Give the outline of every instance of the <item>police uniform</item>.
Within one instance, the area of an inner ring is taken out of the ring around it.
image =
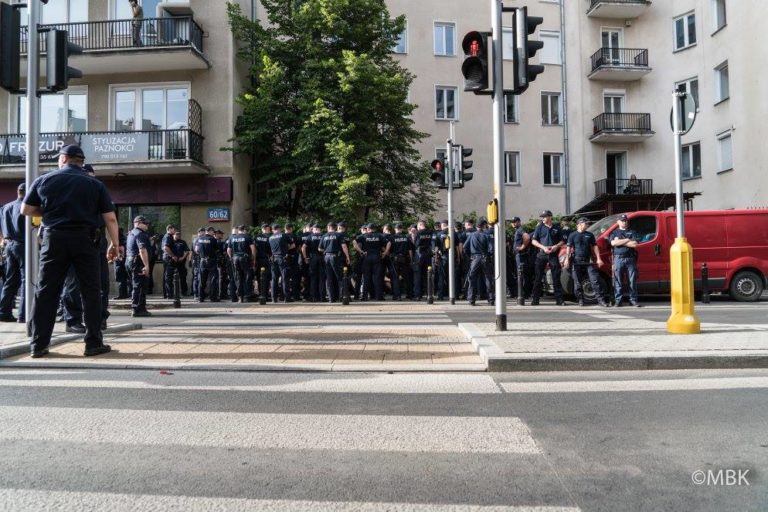
[[[488,295],[488,299],[489,303],[493,303],[494,299],[493,276],[493,262],[491,259],[491,243],[490,238],[487,233],[481,230],[476,230],[468,233],[464,245],[463,250],[470,263],[468,279],[467,298],[470,304],[474,305],[476,301],[478,293],[478,281],[481,273],[483,275]]]
[[[637,284],[637,251],[633,248],[621,245],[613,248],[613,284],[615,305],[618,307],[622,305],[623,293],[622,279],[626,274],[629,290],[630,303],[634,306],[639,305],[638,301]],[[609,236],[609,242],[618,239],[627,239],[637,241],[638,237],[634,231],[630,229],[621,229],[617,227]],[[623,220],[628,220],[627,215],[623,215],[619,218]]]
[[[199,285],[200,281],[199,276],[200,272],[200,257],[198,253],[193,250],[191,259],[192,277],[192,295],[199,300]],[[198,231],[196,236],[192,238],[192,248],[194,249],[197,245],[197,241],[200,237],[205,235],[205,228],[201,227]]]
[[[12,322],[17,320],[12,313],[17,293],[21,290],[19,307],[17,316],[20,323],[25,322],[25,297],[24,288],[25,278],[24,274],[26,229],[24,217],[21,213],[22,198],[19,198],[4,205],[0,211],[0,230],[6,242],[5,249],[5,264],[3,285],[0,294],[0,322]],[[18,193],[23,195],[26,189],[25,185],[21,184],[18,188]]]
[[[306,255],[305,266],[308,270],[309,280],[307,289],[309,300],[316,302],[322,301],[325,293],[325,273],[323,257],[319,250],[323,235],[319,233],[310,232],[306,237],[304,244],[304,250]],[[319,227],[316,223],[313,228]]]
[[[542,292],[543,281],[545,277],[547,263],[551,271],[555,297],[557,305],[563,305],[563,293],[560,276],[561,276],[561,270],[557,248],[549,254],[540,249],[534,259],[534,272],[535,274],[532,292],[532,305],[538,305]],[[548,247],[553,247],[563,242],[561,235],[561,228],[553,224],[551,227],[542,222],[537,226],[532,235],[532,240],[537,241],[541,244]],[[541,215],[542,218],[552,216],[551,212],[545,210]]]
[[[449,239],[449,231],[447,227],[445,230],[436,231],[433,235],[433,252],[435,255],[435,267],[436,293],[439,300],[444,300],[449,292],[448,278],[449,268],[448,270],[449,260],[448,249],[445,245],[450,245]]]
[[[176,268],[173,264],[172,254],[173,235],[167,232],[166,233],[161,240],[160,249],[162,255],[163,267],[163,298],[173,298],[173,284],[175,269]],[[172,253],[169,255],[168,252]]]
[[[524,298],[530,297],[532,291],[534,272],[534,267],[530,259],[531,251],[530,245],[526,246],[522,249],[519,248],[524,245],[525,235],[528,233],[522,225],[515,232],[513,238],[513,252],[515,257],[515,261],[519,276],[522,279]]]
[[[343,232],[333,231],[329,231],[324,234],[319,245],[318,250],[323,256],[325,268],[326,280],[326,284],[329,302],[335,302],[339,301],[344,285],[343,269],[344,261],[343,247],[347,245],[347,237]],[[335,227],[335,225],[329,224],[329,227]]]
[[[373,231],[365,234],[360,237],[362,243],[360,245],[363,252],[363,262],[362,266],[364,286],[364,299],[366,295],[378,301],[384,300],[384,280],[382,260],[382,251],[386,249],[389,245],[387,238],[384,234],[377,231]],[[371,230],[377,227],[371,224]]]
[[[187,272],[186,261],[181,259],[190,251],[188,244],[184,240],[180,238],[177,240],[174,238],[171,245],[171,250],[173,254],[177,259],[173,266],[179,274],[180,287],[181,287],[180,293],[185,296],[188,295]]]
[[[84,173],[81,167],[69,163],[57,170],[41,176],[33,182],[24,200],[25,205],[39,208],[42,212],[43,225],[38,286],[32,310],[31,329],[32,334],[31,345],[33,358],[47,354],[55,321],[56,312],[63,283],[69,267],[73,265],[79,281],[83,300],[86,331],[84,336],[86,356],[96,355],[108,352],[111,348],[103,343],[101,328],[101,316],[99,266],[99,226],[102,215],[114,212],[115,208],[108,192],[102,183]],[[76,145],[62,147],[59,153],[72,158],[84,159],[83,151]]]
[[[283,235],[286,239],[289,245],[286,259],[288,270],[288,276],[287,280],[288,284],[289,296],[292,300],[296,301],[300,300],[300,274],[299,269],[300,239],[293,231],[287,232],[288,228],[292,230],[294,226],[291,224],[286,224],[286,231]]]
[[[271,277],[271,251],[269,241],[270,234],[264,231],[271,226],[265,223],[261,227],[261,232],[254,239],[256,247],[256,259],[258,278],[259,294],[265,297],[269,296],[269,292]],[[266,285],[264,290],[261,289],[262,275],[262,268]]]
[[[403,293],[407,299],[413,298],[411,259],[414,247],[412,239],[404,232],[390,234],[391,250],[391,259],[392,263],[391,278],[393,297],[396,300],[402,300]],[[400,229],[402,225],[396,224],[395,228]]]
[[[298,276],[297,280],[300,288],[303,300],[308,302],[310,299],[310,273],[309,262],[305,261],[304,255],[304,247],[312,234],[311,226],[305,226],[305,229],[297,239]]]
[[[428,268],[431,264],[432,240],[432,231],[427,229],[417,230],[414,239],[414,259],[413,263],[414,285],[414,298],[420,301],[423,297],[423,290],[427,276]]]
[[[242,303],[246,301],[248,294],[247,285],[249,270],[255,262],[252,259],[252,252],[255,252],[255,245],[253,240],[248,234],[242,233],[238,233],[230,236],[228,243],[231,256],[232,266],[234,270],[234,280],[236,284],[236,295]]]
[[[271,263],[272,278],[271,289],[273,302],[278,302],[278,286],[281,286],[282,295],[284,302],[290,302],[293,300],[290,295],[289,270],[288,252],[290,247],[290,238],[282,233],[274,233],[269,237],[269,241],[272,257],[272,265]],[[281,228],[277,224],[273,226],[273,230]]]
[[[567,243],[571,257],[572,265],[571,272],[574,285],[574,294],[580,305],[584,305],[583,289],[582,284],[584,280],[588,277],[593,289],[600,304],[606,306],[598,271],[592,264],[593,249],[597,243],[594,234],[586,230],[581,232],[577,230],[570,233]],[[587,219],[583,218],[578,221],[579,224],[587,222]]]
[[[212,302],[218,302],[219,278],[218,274],[217,261],[219,246],[218,241],[207,232],[196,239],[194,251],[198,254],[199,259],[198,268],[198,301],[203,303],[209,291]]]
[[[145,230],[135,226],[128,234],[126,245],[126,267],[131,277],[132,285],[132,309],[134,315],[141,316],[147,313],[146,304],[146,298],[148,283],[148,276],[144,274],[144,264],[140,257],[141,249],[145,249],[148,253],[152,244]],[[134,223],[148,223],[147,219],[141,216],[134,218]]]

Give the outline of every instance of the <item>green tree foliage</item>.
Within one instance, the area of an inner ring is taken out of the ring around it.
[[[253,157],[253,177],[260,191],[256,208],[271,216],[330,218],[400,218],[434,210],[435,190],[429,183],[428,165],[421,161],[415,145],[427,135],[414,129],[411,116],[416,106],[407,102],[408,89],[415,77],[392,58],[391,51],[405,25],[404,17],[391,19],[383,0],[261,0],[267,22],[252,22],[235,3],[227,3],[230,24],[235,38],[240,43],[239,56],[249,65],[250,84],[237,100],[242,108],[230,150]]]

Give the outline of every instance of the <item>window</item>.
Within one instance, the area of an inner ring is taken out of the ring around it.
[[[188,86],[182,85],[164,86],[160,84],[137,88],[114,88],[113,95],[112,125],[114,131],[147,131],[167,129],[171,130],[188,128],[188,112],[189,90]]]
[[[544,185],[562,185],[562,154],[556,153],[545,153],[543,157]]]
[[[434,54],[440,56],[455,56],[455,25],[451,23],[434,23]]]
[[[519,109],[519,105],[518,96],[510,93],[505,93],[504,98],[504,123],[518,123],[519,121],[518,115]]]
[[[41,6],[41,24],[61,24],[88,21],[88,0],[58,0]]]
[[[445,161],[447,160],[446,156],[446,152],[445,148],[436,148],[435,151],[435,159]]]
[[[399,35],[397,43],[394,46],[392,52],[398,54],[406,54],[408,50],[407,49],[407,25]]]
[[[719,30],[725,26],[727,22],[726,11],[726,0],[712,0],[713,4],[714,16],[714,28],[715,32]]]
[[[439,120],[455,120],[458,118],[457,111],[457,87],[450,87],[436,86],[435,107],[435,118]]]
[[[718,141],[719,163],[719,173],[733,169],[732,140],[732,136],[730,130],[717,136]]]
[[[641,216],[631,218],[629,228],[634,231],[637,239],[639,243],[651,241],[656,238],[657,226],[657,218],[654,216]]]
[[[687,80],[676,83],[676,87],[678,91],[685,92],[693,96],[696,106],[698,112],[700,107],[699,98],[699,86],[697,78],[692,78]]]
[[[701,176],[701,156],[700,143],[696,142],[696,143],[687,144],[682,146],[682,154],[681,171],[683,179],[687,179],[699,177]]]
[[[675,39],[675,50],[680,50],[696,44],[695,13],[691,13],[677,18],[674,21]]]
[[[520,153],[516,151],[505,151],[505,168],[504,183],[510,185],[518,185],[520,182]]]
[[[118,0],[114,2],[114,19],[132,19],[132,11],[128,1]],[[168,0],[139,0],[139,3],[142,7],[145,18],[153,18],[157,17],[157,6]]]
[[[87,105],[87,89],[71,87],[64,92],[56,94],[47,94],[40,97],[40,133],[63,132],[82,132],[87,131],[88,110]],[[16,133],[26,133],[26,119],[27,107],[26,96],[19,96],[17,102]]]
[[[729,98],[729,77],[728,62],[726,61],[715,69],[715,77],[716,95],[715,102],[717,103],[725,100]]]
[[[544,92],[541,97],[542,119],[542,125],[560,125],[560,120],[559,112],[560,110],[560,93],[550,93]]]
[[[560,65],[562,62],[561,57],[560,32],[548,32],[540,31],[540,40],[545,44],[540,54],[540,64],[551,64]]]
[[[157,234],[164,235],[164,226],[171,224],[177,226],[181,225],[180,205],[140,205],[118,206],[117,211],[118,222],[120,227],[124,228],[126,233],[133,229],[132,219],[139,215],[146,217],[149,221],[147,233],[150,236]],[[185,237],[187,242],[190,243],[190,239]]]
[[[621,113],[625,110],[623,109],[625,96],[623,94],[604,94],[604,113]]]

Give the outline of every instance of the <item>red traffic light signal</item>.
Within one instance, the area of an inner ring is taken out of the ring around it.
[[[461,70],[465,80],[465,85],[464,90],[476,93],[488,89],[489,85],[488,46],[488,39],[489,33],[474,31],[466,33],[462,43],[462,47],[465,57]]]
[[[440,159],[435,159],[430,163],[432,170],[431,177],[433,184],[437,186],[442,188],[447,186],[445,167],[444,161]]]

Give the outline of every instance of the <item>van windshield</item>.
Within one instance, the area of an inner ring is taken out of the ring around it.
[[[588,231],[594,234],[596,238],[608,230],[611,226],[615,224],[620,214],[614,214],[616,215],[609,216],[602,219],[589,226]]]

